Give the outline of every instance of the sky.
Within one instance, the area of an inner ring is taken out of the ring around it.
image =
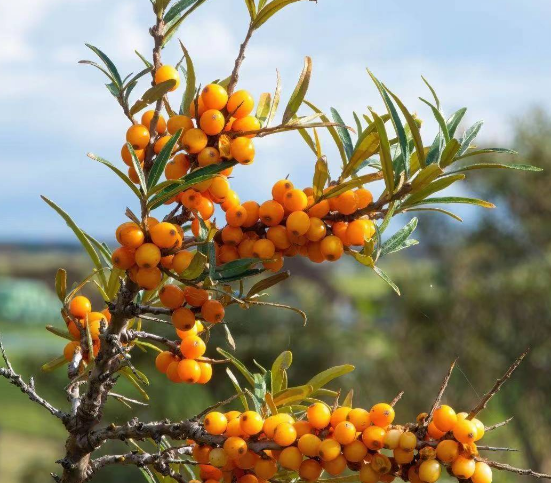
[[[511,145],[512,123],[534,106],[550,106],[551,63],[547,62],[551,33],[551,3],[547,0],[469,0],[446,2],[439,0],[321,0],[294,4],[278,13],[254,35],[241,72],[239,87],[250,90],[255,97],[274,90],[276,68],[283,80],[282,112],[301,71],[305,54],[313,58],[313,74],[307,98],[325,111],[334,106],[349,124],[353,124],[351,111],[366,112],[368,106],[383,112],[383,106],[366,72],[367,66],[425,120],[422,130],[428,145],[437,130],[429,111],[418,98],[431,96],[421,79],[423,74],[438,92],[447,116],[464,105],[469,108],[463,128],[483,118],[485,124],[480,144]],[[115,100],[105,88],[103,75],[92,67],[77,64],[78,59],[96,59],[83,43],[95,44],[110,56],[123,75],[143,68],[134,50],[150,55],[152,45],[147,28],[155,22],[149,0],[23,0],[0,3],[0,169],[0,241],[21,240],[43,242],[71,240],[72,234],[59,217],[38,196],[43,194],[65,208],[81,227],[100,239],[111,240],[116,226],[122,222],[125,207],[138,208],[130,190],[106,168],[85,157],[91,151],[123,167],[119,154],[129,124]],[[229,75],[247,26],[248,14],[243,0],[209,0],[184,23],[178,34],[194,60],[198,81],[203,84]],[[257,155],[253,166],[237,167],[232,185],[244,199],[268,200],[273,182],[288,175],[297,186],[310,185],[315,158],[296,132],[256,140]],[[328,136],[322,137],[323,148],[335,173],[340,162]],[[182,54],[176,41],[163,52],[163,62],[175,64]],[[173,105],[178,105],[182,90],[170,95]],[[135,92],[148,88],[145,81]]]

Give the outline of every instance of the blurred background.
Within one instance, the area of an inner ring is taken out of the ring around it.
[[[397,407],[399,423],[409,421],[428,409],[453,358],[460,358],[445,399],[459,409],[469,409],[523,350],[532,349],[526,361],[481,417],[487,425],[515,416],[511,424],[486,436],[487,443],[522,449],[519,453],[491,454],[502,461],[551,473],[547,440],[551,425],[551,341],[551,220],[551,119],[548,115],[551,66],[540,61],[548,44],[550,4],[542,0],[529,2],[467,0],[451,9],[434,0],[407,3],[396,0],[381,2],[323,0],[290,6],[256,34],[242,71],[241,85],[256,94],[273,90],[278,67],[284,82],[283,100],[290,96],[306,54],[314,58],[314,73],[308,98],[326,111],[333,105],[352,124],[351,110],[364,113],[367,105],[384,110],[364,70],[367,65],[425,120],[422,131],[430,142],[437,129],[417,96],[428,96],[419,75],[424,74],[439,92],[446,115],[463,106],[469,107],[464,128],[481,118],[487,120],[480,145],[516,148],[520,156],[499,161],[533,164],[545,170],[540,174],[492,170],[469,174],[470,194],[497,203],[497,210],[460,209],[463,225],[438,215],[422,215],[415,236],[422,244],[388,258],[382,266],[403,291],[399,298],[369,270],[345,261],[317,266],[294,258],[287,263],[294,276],[271,293],[270,300],[295,305],[310,315],[306,328],[295,313],[255,307],[246,313],[233,306],[226,316],[237,344],[237,355],[252,368],[254,360],[267,367],[283,349],[295,353],[289,381],[297,386],[330,365],[352,363],[356,370],[332,386],[355,389],[354,403],[366,407],[406,391]],[[46,324],[62,325],[53,285],[56,268],[64,266],[73,282],[87,276],[91,266],[62,220],[40,201],[38,194],[45,194],[64,207],[83,228],[110,245],[131,196],[116,178],[84,156],[90,150],[116,163],[127,125],[118,107],[104,87],[99,73],[75,62],[93,56],[82,43],[95,44],[108,53],[124,74],[141,68],[133,49],[149,54],[147,28],[153,20],[148,2],[95,0],[24,0],[0,5],[0,59],[3,67],[0,79],[0,135],[1,149],[0,212],[0,333],[16,367],[25,376],[35,375],[38,390],[60,407],[64,405],[65,370],[40,374],[40,365],[59,355],[65,343],[44,330]],[[0,481],[43,483],[63,450],[63,428],[15,389],[0,381]],[[179,32],[193,56],[201,83],[228,75],[248,18],[243,2],[235,0],[209,0]],[[258,141],[256,164],[237,170],[232,186],[246,199],[265,200],[274,181],[289,174],[297,186],[310,185],[314,160],[298,135],[291,133]],[[220,366],[208,387],[173,386],[154,371],[154,353],[136,353],[136,363],[151,380],[149,407],[136,411],[142,419],[183,418],[234,392]],[[116,402],[109,402],[106,418],[122,423],[134,413]],[[103,471],[101,482],[130,481],[132,469]],[[174,45],[163,54],[166,62],[176,63],[181,54]],[[223,336],[217,333],[208,350],[227,346]],[[325,137],[325,149],[335,170],[339,162]],[[140,395],[123,381],[119,392],[135,398]],[[499,473],[495,481],[522,481],[520,477]],[[519,42],[518,25],[530,25]],[[102,303],[96,293],[88,292],[98,307]],[[408,221],[405,216],[394,223],[397,229]]]

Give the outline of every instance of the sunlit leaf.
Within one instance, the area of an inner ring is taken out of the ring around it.
[[[313,391],[313,387],[308,384],[302,386],[286,389],[273,396],[274,403],[277,407],[284,406],[294,403],[300,402],[310,395]]]
[[[451,171],[447,174],[453,174],[460,173],[466,171],[482,169],[509,169],[525,171],[529,171],[540,172],[544,169],[534,166],[530,165],[518,164],[509,164],[509,165],[494,163],[479,163],[465,166],[453,171]]]
[[[67,364],[66,358],[62,355],[46,363],[41,366],[41,370],[45,372],[50,372],[55,370]]]
[[[184,129],[179,129],[175,134],[171,136],[170,140],[165,144],[155,159],[153,166],[150,171],[147,181],[147,188],[154,187],[164,172],[166,165],[173,153],[174,148],[176,145]]]
[[[195,3],[177,19],[177,13],[176,17],[168,24],[164,37],[163,42],[163,47],[167,44],[186,18],[207,0],[195,0]],[[171,13],[171,8],[167,14],[167,15]]]
[[[264,1],[261,7],[259,4],[258,12],[256,17],[252,24],[253,28],[257,29],[261,26],[274,15],[279,11],[290,4],[298,2],[303,0],[273,0],[264,6]]]
[[[383,244],[381,248],[381,255],[385,255],[397,250],[395,249],[407,240],[416,228],[418,223],[418,219],[413,217],[403,228],[398,231]]]
[[[447,210],[441,209],[443,208],[431,207],[416,207],[414,208],[409,208],[402,211],[405,212],[436,212],[444,214],[460,222],[463,222],[462,218]]]
[[[131,181],[129,177],[118,168],[112,164],[108,161],[102,158],[91,153],[88,153],[88,157],[106,166],[114,172],[118,177],[124,181],[127,186],[131,189],[138,198],[143,197],[136,185]]]
[[[348,160],[352,157],[353,149],[354,151],[352,140],[349,131],[345,128],[345,124],[342,118],[339,113],[335,108],[331,108],[332,116],[335,122],[339,124],[339,126],[335,126],[335,129],[338,134],[344,149],[346,155],[346,159]]]
[[[385,272],[378,267],[374,265],[373,269],[378,276],[382,279],[399,295],[401,295],[398,287],[388,276]]]
[[[469,157],[481,155],[486,154],[502,154],[517,155],[518,153],[514,150],[503,148],[486,148],[484,149],[467,151],[463,154],[456,157],[456,160],[463,159]]]
[[[66,297],[67,281],[67,273],[65,269],[59,268],[57,271],[55,279],[55,285],[56,293],[59,299],[63,303]]]
[[[490,209],[495,208],[495,204],[482,200],[473,198],[461,197],[442,197],[440,198],[431,198],[423,200],[417,204],[423,205],[428,204],[446,204],[450,203],[455,204],[469,204],[478,206]]]
[[[460,144],[458,140],[452,138],[447,144],[441,156],[439,164],[441,168],[445,168],[454,162],[455,157],[460,148]]]
[[[180,278],[187,280],[192,280],[198,278],[203,272],[207,262],[207,257],[201,252],[197,251],[194,255],[188,267],[180,274]]]
[[[134,104],[130,109],[130,114],[133,115],[155,102],[162,98],[166,94],[171,91],[176,83],[175,79],[171,79],[160,83],[148,89]]]
[[[329,171],[327,161],[325,157],[321,155],[316,162],[313,180],[313,189],[314,201],[317,201],[322,195],[326,184],[329,178]]]
[[[271,100],[272,98],[270,93],[264,93],[260,95],[257,107],[256,116],[260,123],[262,128],[265,124],[267,119],[270,112],[271,104]]]
[[[180,109],[180,113],[189,117],[190,113],[190,107],[195,95],[196,89],[196,76],[194,66],[191,58],[188,51],[180,40],[180,45],[183,52],[186,64],[185,74],[186,76],[186,85],[181,104]]]
[[[291,366],[292,362],[292,353],[289,351],[284,351],[276,358],[272,366],[271,371],[271,390],[273,394],[277,393],[282,390],[282,384],[284,376],[284,372]]]
[[[254,20],[256,16],[256,9],[255,0],[245,0],[245,3],[249,12],[249,13],[251,20]]]
[[[234,356],[221,348],[215,349],[223,356],[228,359],[234,366],[245,378],[250,385],[254,388],[255,384],[254,378],[252,374],[245,366],[245,365]]]
[[[309,86],[312,70],[312,61],[310,57],[306,56],[303,70],[299,78],[299,80],[292,94],[288,104],[284,112],[282,120],[282,124],[286,124],[297,112],[304,99]],[[269,4],[268,8],[272,4]]]
[[[247,299],[254,295],[259,293],[287,279],[290,275],[290,271],[283,271],[271,276],[264,279],[254,284],[249,290],[245,297]]]
[[[460,141],[461,145],[461,149],[459,151],[458,155],[461,156],[468,150],[474,140],[477,136],[481,129],[484,123],[483,121],[478,121],[466,131],[464,135]]]
[[[116,67],[109,57],[98,48],[89,44],[84,44],[89,48],[100,58],[105,65],[109,71],[115,84],[120,88],[123,83],[119,73]]]
[[[394,194],[394,178],[392,158],[390,148],[387,132],[383,121],[373,110],[371,112],[374,118],[374,122],[379,136],[379,142],[380,144],[379,151],[385,184],[389,194]]]
[[[334,379],[342,376],[352,371],[356,368],[353,365],[347,364],[330,368],[321,372],[312,378],[306,384],[312,386],[314,392],[327,384]]]
[[[226,368],[226,372],[235,389],[237,394],[240,394],[239,398],[243,406],[245,411],[248,411],[249,409],[248,403],[246,398],[240,385],[237,379],[233,373],[229,368]]]
[[[440,178],[432,182],[421,189],[417,191],[410,196],[402,203],[401,207],[406,207],[411,206],[417,204],[422,200],[435,193],[443,190],[451,185],[457,181],[465,179],[465,175],[461,174],[455,174],[453,175],[449,175]]]

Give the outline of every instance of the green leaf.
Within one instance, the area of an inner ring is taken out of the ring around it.
[[[347,394],[341,406],[344,407],[352,407],[354,391],[355,390],[351,389],[350,390]]]
[[[56,293],[59,299],[63,303],[66,297],[67,281],[67,273],[64,269],[60,268],[57,271],[55,279],[55,285]]]
[[[316,391],[324,386],[334,379],[342,376],[352,371],[356,368],[353,365],[347,364],[345,365],[335,366],[323,371],[312,378],[306,384],[312,386],[313,390]]]
[[[530,165],[518,164],[513,164],[509,165],[493,163],[479,163],[465,166],[453,171],[451,171],[447,174],[454,174],[466,171],[481,169],[509,169],[525,171],[541,172],[544,169],[534,166]]]
[[[169,23],[173,21],[177,17],[185,10],[198,0],[179,0],[169,9],[164,16],[164,22]]]
[[[256,16],[256,9],[255,0],[245,0],[245,3],[249,12],[249,14],[252,22],[254,20]]]
[[[145,65],[147,67],[151,69],[153,68],[153,65],[140,53],[136,50],[135,51],[136,55],[140,58]]]
[[[443,137],[442,132],[439,132],[430,148],[426,157],[426,164],[429,165],[437,162],[440,157],[440,152],[442,148],[443,141]],[[457,129],[467,110],[466,108],[462,108],[457,111],[447,120],[446,125],[451,139],[454,136]]]
[[[422,76],[421,75],[422,79],[427,86],[431,92],[435,101],[437,110],[440,110],[440,101],[434,89],[425,78],[426,77]]]
[[[132,145],[128,142],[126,142],[127,148],[131,155],[132,162],[134,169],[137,174],[141,188],[143,193],[143,197],[147,197],[147,192],[148,192],[146,180],[145,175],[143,171],[142,166],[138,158]]]
[[[160,19],[162,15],[171,0],[154,0],[155,12]]]
[[[271,371],[271,392],[275,394],[282,390],[282,384],[285,371],[291,366],[292,362],[292,353],[289,351],[284,351],[276,358],[272,366]]]
[[[303,70],[299,78],[299,80],[292,94],[288,104],[284,112],[282,120],[282,124],[286,124],[296,114],[304,99],[309,86],[312,70],[312,61],[310,57],[306,56]],[[268,7],[279,0],[274,0]]]
[[[282,87],[281,82],[281,78],[278,70],[276,68],[276,86],[274,94],[267,119],[266,120],[265,127],[268,127],[274,118],[278,108],[281,97],[281,93]]]
[[[249,290],[245,298],[247,299],[254,295],[259,293],[287,279],[290,275],[290,271],[284,271],[266,278],[254,284]]]
[[[369,254],[362,253],[354,250],[350,250],[345,253],[347,253],[351,255],[357,261],[363,265],[369,267],[373,267],[374,263],[372,256]]]
[[[46,325],[45,328],[50,332],[57,336],[70,341],[74,340],[72,335],[66,330],[62,330],[55,327],[51,325]]]
[[[401,207],[406,207],[411,206],[417,204],[422,200],[435,193],[443,190],[451,185],[457,181],[465,179],[465,175],[461,174],[454,174],[456,175],[451,175],[440,178],[427,185],[410,196],[402,203]]]
[[[282,9],[290,4],[295,3],[302,0],[273,0],[264,7],[259,5],[259,9],[256,17],[252,23],[252,27],[256,30],[261,26],[275,14]]]
[[[81,64],[94,66],[95,67],[107,76],[109,80],[111,80],[112,84],[115,85],[115,88],[118,93],[118,89],[115,84],[114,78],[112,76],[107,70],[97,63],[92,61],[86,60],[81,60],[77,63]],[[110,87],[109,89],[109,84],[105,84],[113,95],[113,91]]]
[[[247,410],[248,412],[249,408],[246,398],[240,385],[237,379],[233,373],[229,368],[226,368],[226,372],[235,389],[237,394],[240,394],[239,398],[246,412]]]
[[[359,170],[361,164],[379,151],[380,147],[380,140],[377,132],[373,132],[377,128],[374,123],[365,130],[363,132],[350,160],[343,170],[341,175],[341,179],[345,179]]]
[[[180,45],[185,57],[186,65],[185,73],[186,77],[186,85],[181,104],[180,109],[180,113],[189,117],[190,113],[190,107],[195,95],[196,89],[196,76],[194,66],[191,58],[188,51],[180,40]]]
[[[435,179],[440,176],[444,173],[442,169],[436,164],[431,164],[421,170],[412,182],[411,187],[412,192],[415,192],[423,188],[429,184]]]
[[[401,229],[397,232],[391,237],[382,245],[380,255],[385,255],[391,253],[396,250],[396,248],[406,241],[416,228],[418,223],[418,218],[413,218]]]
[[[414,208],[409,208],[402,211],[407,212],[418,212],[429,211],[441,213],[451,217],[456,220],[460,222],[463,222],[462,218],[447,210],[441,209],[443,208],[429,207],[418,207]]]
[[[335,129],[344,148],[347,160],[350,160],[352,156],[354,150],[352,140],[349,132],[346,128],[343,120],[339,113],[335,108],[331,108],[331,113],[333,118],[336,123],[340,124],[339,126],[335,126]]]
[[[128,81],[126,83],[124,87],[123,85],[123,89],[128,89],[129,86],[133,84],[134,84],[135,87],[137,81],[142,77],[152,71],[152,67],[147,67],[141,71],[133,77]]]
[[[378,276],[382,279],[389,285],[390,285],[393,290],[399,295],[401,295],[398,287],[388,276],[385,272],[378,267],[374,265],[373,269]]]
[[[318,159],[315,165],[315,170],[313,178],[313,189],[314,201],[317,201],[323,194],[324,189],[327,182],[329,178],[329,171],[327,161],[325,157],[321,155]]]
[[[216,268],[215,280],[226,279],[230,278],[237,277],[248,272],[256,265],[262,263],[262,260],[257,258],[245,258],[231,261],[220,266]]]
[[[303,400],[310,395],[313,391],[312,385],[306,385],[300,386],[287,389],[274,395],[274,403],[276,407],[285,406],[290,404],[299,402]]]
[[[260,123],[261,127],[265,127],[264,126],[269,114],[271,105],[271,93],[264,93],[260,95],[257,107],[256,116]]]
[[[457,204],[469,204],[478,206],[490,209],[495,208],[495,205],[489,202],[482,200],[473,198],[461,197],[443,197],[439,198],[433,198],[425,199],[417,204],[446,204],[450,203]]]
[[[55,203],[41,194],[41,198],[49,205],[64,219],[66,223],[72,230],[88,254],[97,270],[103,286],[106,287],[107,283],[101,262],[96,252],[90,242],[81,230],[67,213],[63,210]]]
[[[263,268],[262,269],[258,268],[260,269],[251,269],[247,271],[237,275],[231,276],[226,276],[218,279],[217,281],[220,283],[227,283],[235,281],[239,281],[249,277],[253,277],[261,274],[267,270]]]
[[[144,400],[148,401],[149,397],[147,393],[143,388],[136,378],[132,371],[129,367],[126,366],[121,368],[118,372],[120,372],[122,376],[128,380],[138,391],[140,393]]]
[[[431,103],[423,98],[420,98],[421,101],[428,105],[431,109],[435,118],[438,123],[444,138],[446,145],[450,140],[450,134],[448,130],[446,122],[443,117],[441,112]]]
[[[128,176],[115,166],[108,161],[102,158],[91,153],[88,153],[88,157],[110,168],[119,178],[123,180],[139,199],[141,199],[142,195],[136,185],[132,182]]]
[[[471,144],[477,136],[481,129],[483,125],[484,121],[478,121],[466,131],[464,135],[460,141],[461,145],[461,149],[459,151],[458,155],[460,156],[464,154],[469,148]]]
[[[394,192],[394,178],[392,158],[390,148],[387,132],[383,121],[373,110],[371,112],[374,118],[374,123],[378,132],[380,145],[379,151],[384,179],[387,190],[391,196]]]
[[[51,372],[67,364],[66,358],[62,355],[46,363],[41,366],[41,370],[45,372]]]
[[[101,50],[96,47],[89,44],[84,44],[89,48],[100,58],[105,65],[109,71],[111,75],[113,80],[117,86],[117,87],[121,88],[123,83],[119,73],[116,67],[106,54],[104,54]]]
[[[173,153],[173,150],[181,136],[183,129],[179,129],[175,134],[171,136],[170,140],[166,143],[160,152],[157,156],[151,169],[148,177],[147,184],[148,189],[156,185],[165,169],[166,165],[170,158]]]
[[[461,155],[456,157],[456,160],[463,159],[469,157],[481,155],[486,154],[506,154],[515,155],[519,154],[516,151],[504,148],[487,148],[483,149],[477,150],[472,150],[468,151]]]
[[[163,43],[163,47],[167,44],[186,18],[205,2],[207,0],[195,0],[195,3],[182,15],[177,19],[172,20],[167,27],[164,38]],[[167,14],[167,16],[170,12],[171,8]]]
[[[193,257],[191,261],[189,266],[180,274],[180,277],[185,280],[192,280],[198,278],[203,272],[207,262],[207,258],[206,255],[198,251],[197,251]]]
[[[320,197],[318,201],[325,199],[329,199],[339,195],[346,191],[362,186],[365,184],[381,179],[380,173],[371,173],[350,180],[346,182],[339,184],[327,191]]]
[[[218,347],[216,350],[223,356],[228,359],[234,366],[245,378],[250,385],[254,388],[255,384],[254,378],[252,374],[245,366],[245,365],[234,356],[226,351]]]
[[[460,148],[460,144],[458,140],[452,138],[447,144],[441,156],[439,164],[441,168],[445,168],[454,162],[455,157]]]
[[[175,79],[171,79],[158,84],[148,89],[141,98],[136,101],[130,110],[130,114],[133,115],[140,111],[149,105],[159,100],[173,88],[176,83]]]

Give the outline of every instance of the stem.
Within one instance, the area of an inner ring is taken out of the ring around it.
[[[237,58],[236,58],[234,66],[227,89],[228,95],[232,94],[238,82],[239,78],[239,70],[245,58],[245,51],[254,31],[252,22],[251,22],[247,31],[246,37],[241,45]]]

